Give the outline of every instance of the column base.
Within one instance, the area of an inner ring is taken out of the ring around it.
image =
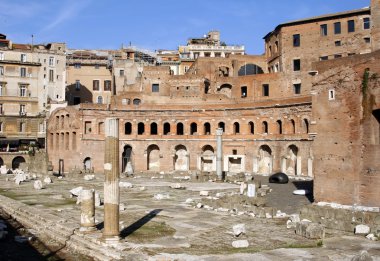
[[[95,227],[80,227],[79,230],[81,232],[92,232],[97,231],[97,228]]]
[[[103,236],[103,240],[106,244],[111,245],[118,245],[120,242],[120,237],[118,236]]]

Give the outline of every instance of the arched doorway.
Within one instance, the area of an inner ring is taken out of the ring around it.
[[[298,153],[298,147],[294,145],[290,145],[287,150],[286,165],[286,174],[289,175],[297,175],[300,173],[297,173]]]
[[[132,158],[132,147],[129,145],[125,145],[123,149],[122,158],[122,170],[123,174],[124,172],[129,173],[133,173]]]
[[[83,162],[84,169],[85,171],[87,170],[91,170],[92,166],[92,162],[90,157],[86,157]]]
[[[261,145],[259,149],[259,153],[258,172],[260,174],[271,174],[272,170],[272,152],[271,148],[267,145]]]
[[[12,169],[16,169],[19,168],[21,163],[25,163],[26,162],[24,158],[25,157],[19,156],[15,157],[12,161]]]
[[[179,145],[175,147],[174,164],[174,170],[183,171],[185,171],[189,169],[189,155],[187,149],[184,145]]]
[[[147,161],[147,170],[158,171],[160,170],[160,150],[158,146],[156,145],[149,145],[147,149],[147,156],[148,154]]]
[[[214,148],[210,145],[206,145],[202,148],[201,163],[201,170],[204,171],[208,172],[213,171],[216,169],[214,150]]]

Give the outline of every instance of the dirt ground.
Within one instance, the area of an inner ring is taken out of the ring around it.
[[[380,243],[340,232],[332,231],[327,231],[327,237],[323,242],[316,240],[309,240],[294,234],[294,230],[285,228],[286,219],[260,219],[248,215],[195,208],[194,204],[185,203],[190,197],[195,202],[200,201],[199,191],[206,190],[213,196],[219,192],[239,192],[239,185],[226,183],[206,182],[202,183],[192,182],[175,179],[170,180],[162,179],[158,176],[154,179],[147,177],[121,178],[121,181],[133,183],[133,188],[121,188],[121,202],[126,208],[120,212],[121,232],[121,241],[125,246],[126,253],[137,252],[143,261],[147,258],[154,260],[280,260],[292,260],[296,259],[313,260],[349,260],[361,250],[367,250],[376,260],[380,260]],[[53,176],[53,184],[47,184],[43,190],[34,190],[33,181],[21,183],[18,187],[13,181],[6,181],[12,175],[0,175],[0,194],[20,201],[43,211],[52,213],[68,220],[77,221],[79,228],[80,214],[80,205],[76,205],[76,199],[70,197],[69,190],[79,186],[98,191],[103,199],[103,176],[99,174],[91,181],[85,181],[83,177],[58,179]],[[284,184],[269,184],[273,191],[267,196],[267,205],[279,209],[288,214],[296,213],[300,207],[311,202],[313,198],[292,195],[292,191],[299,188],[312,188],[312,183],[309,181]],[[236,238],[232,233],[232,227],[237,224],[246,224],[246,234]],[[247,239],[250,247],[238,249],[232,247],[232,241]],[[98,225],[98,229],[102,229],[103,213],[103,206],[96,207],[96,218]],[[64,260],[75,260],[75,256],[71,257],[70,253],[62,251]],[[169,198],[158,200],[153,197],[157,194],[168,195]],[[171,188],[176,183],[180,183],[186,188],[180,190]],[[261,180],[263,185],[267,183],[267,177],[254,177]],[[42,258],[48,254],[37,256]]]

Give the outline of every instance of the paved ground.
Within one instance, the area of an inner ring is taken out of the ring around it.
[[[191,198],[195,200],[200,199],[199,190],[209,190],[212,196],[219,192],[239,192],[239,185],[223,183],[208,183],[180,182],[187,188],[183,190],[176,190],[169,187],[179,180],[172,180],[141,178],[125,178],[121,181],[131,182],[135,187],[121,190],[121,201],[127,208],[120,213],[122,241],[127,254],[136,253],[143,261],[149,257],[153,260],[306,260],[349,260],[361,250],[367,250],[376,260],[380,260],[380,244],[366,239],[348,234],[338,233],[328,231],[323,247],[318,247],[318,241],[305,239],[294,234],[292,230],[286,229],[285,220],[267,219],[254,218],[247,215],[238,216],[227,213],[195,208],[191,205],[185,203],[186,199]],[[54,183],[48,185],[42,190],[34,190],[32,182],[26,182],[18,186],[10,181],[6,182],[3,174],[0,178],[0,194],[16,199],[40,209],[45,212],[50,212],[72,221],[77,220],[79,226],[80,206],[75,204],[75,198],[70,198],[69,190],[78,186],[95,189],[102,194],[103,175],[96,175],[96,179],[92,181],[85,181],[81,178],[66,178],[61,180],[53,178]],[[268,196],[268,205],[282,210],[289,214],[296,212],[299,207],[306,204],[310,204],[310,199],[302,196],[293,196],[292,191],[303,186],[309,186],[311,183],[290,183],[285,185],[269,184],[273,190]],[[232,234],[232,226],[241,223],[246,224],[247,233],[237,239],[247,239],[251,245],[247,248],[243,249],[234,249],[230,244],[236,239]],[[96,218],[99,224],[97,228],[102,229],[103,207],[97,207],[96,212]],[[155,194],[168,194],[170,198],[159,200],[153,199]],[[255,179],[263,178],[262,184],[268,179],[263,176]]]

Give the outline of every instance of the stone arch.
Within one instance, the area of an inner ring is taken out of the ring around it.
[[[259,66],[255,64],[251,63],[249,64],[247,64],[240,67],[238,72],[238,76],[251,75],[262,74],[264,73],[263,69]]]
[[[207,123],[204,123],[204,135],[210,135],[211,133],[211,126],[209,122],[205,122]]]
[[[372,111],[371,124],[371,128],[372,128],[370,140],[372,141],[371,143],[376,145],[380,144],[380,109],[376,109]]]
[[[240,134],[240,126],[239,122],[234,122],[233,127],[233,133],[236,134]]]
[[[251,121],[248,123],[250,134],[255,134],[254,122]]]
[[[92,161],[91,157],[86,157],[83,161],[83,169],[86,171],[90,171],[92,168]]]
[[[282,121],[281,120],[277,120],[276,122],[277,132],[278,134],[282,134],[283,130],[282,125]]]
[[[308,134],[309,132],[309,122],[307,118],[304,118],[302,122],[303,127],[304,131],[304,133]]]
[[[155,171],[159,171],[160,169],[160,148],[157,146],[159,145],[151,144],[153,145],[149,145],[147,149],[147,170]]]
[[[213,171],[216,169],[216,164],[214,148],[210,145],[206,145],[202,147],[201,156],[201,170],[204,171],[208,172]]]
[[[122,161],[122,172],[129,173],[133,173],[133,151],[132,146],[128,145],[123,146],[122,158],[121,163]]]
[[[163,126],[163,134],[165,135],[169,135],[171,130],[171,127],[169,122],[165,122]]]
[[[143,135],[145,132],[145,124],[143,122],[139,122],[141,123],[138,123],[138,133],[136,134],[140,135]]]
[[[295,134],[296,132],[296,125],[294,119],[291,119],[290,122],[290,132],[291,134]]]
[[[179,122],[178,124],[177,122],[177,133],[175,134],[180,135],[184,135],[184,127],[183,123]]]
[[[141,99],[136,98],[134,99],[133,100],[133,105],[140,105],[141,103]]]
[[[224,134],[225,130],[225,123],[223,122],[219,122],[218,124],[218,128],[221,128],[223,131]]]
[[[132,133],[132,124],[130,122],[126,122],[124,126],[124,131],[125,135],[131,135]]]
[[[153,122],[150,124],[150,134],[152,135],[156,135],[158,134],[158,130],[157,123]]]
[[[259,152],[258,173],[261,174],[271,174],[273,165],[273,161],[272,152],[271,148],[267,145],[261,145],[259,148]]]
[[[219,87],[219,93],[224,95],[230,98],[231,98],[232,92],[232,85],[227,83],[223,84]]]
[[[174,170],[179,171],[185,171],[189,170],[189,154],[187,150],[186,146],[182,145],[178,145],[175,147],[174,164]]]
[[[12,169],[16,169],[19,168],[21,163],[25,163],[26,162],[24,157],[20,156],[16,156],[18,157],[13,158],[12,163]]]
[[[190,135],[196,135],[198,130],[197,129],[197,123],[193,122],[192,124],[191,122],[190,129]]]
[[[301,159],[299,155],[299,149],[296,145],[292,144],[287,147],[287,153],[285,158],[286,162],[286,166],[285,170],[282,168],[284,172],[288,175],[299,175],[301,174],[297,172],[300,168],[299,164],[301,164]]]
[[[268,122],[267,121],[263,121],[262,124],[262,133],[264,134],[268,134]]]

